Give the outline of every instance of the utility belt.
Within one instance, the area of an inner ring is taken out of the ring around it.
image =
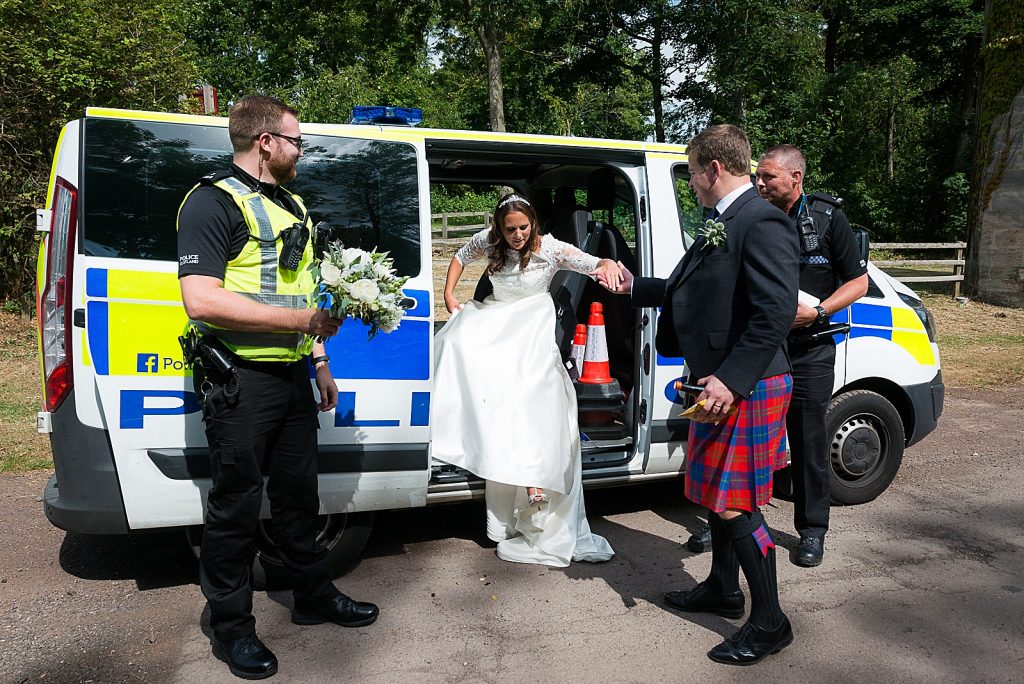
[[[185,335],[178,338],[183,352],[183,359],[186,367],[192,369],[198,385],[197,389],[198,399],[203,410],[204,420],[210,417],[214,411],[214,404],[236,405],[240,388],[238,372],[242,360],[228,350],[221,341],[210,335],[199,334],[194,328],[189,328]]]
[[[815,344],[831,341],[833,336],[837,334],[844,334],[849,332],[851,328],[850,324],[846,323],[831,323],[821,326],[812,326],[808,328],[799,328],[791,331],[787,337],[787,341],[790,347],[798,348],[809,347]]]

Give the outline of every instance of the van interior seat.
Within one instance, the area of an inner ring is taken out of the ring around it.
[[[629,394],[634,384],[635,348],[634,336],[636,316],[628,297],[609,292],[595,282],[587,282],[585,295],[582,299],[583,308],[576,309],[581,316],[587,316],[591,302],[601,302],[603,306],[611,375],[618,380],[623,391]],[[621,262],[633,275],[638,273],[635,257],[618,228],[614,224],[613,214],[616,196],[616,175],[612,168],[605,167],[595,170],[588,179],[587,204],[591,212],[604,211],[607,219],[599,236],[596,256]]]
[[[554,218],[551,235],[560,240],[576,246],[588,254],[596,255],[602,239],[603,224],[592,221],[592,213],[588,208],[577,203],[574,189],[570,187],[558,187],[554,194]],[[578,318],[577,313],[583,303],[590,279],[586,275],[562,269],[554,276],[549,288],[555,307],[556,319],[556,344],[564,359],[568,359]]]

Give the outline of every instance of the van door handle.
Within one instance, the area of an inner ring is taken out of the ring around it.
[[[72,322],[75,327],[85,328],[85,310],[81,308],[73,310],[73,318]]]

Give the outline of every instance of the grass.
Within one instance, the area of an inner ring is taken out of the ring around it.
[[[52,464],[49,440],[35,431],[36,414],[41,404],[41,396],[34,321],[0,310],[0,330],[5,331],[0,343],[0,377],[3,381],[0,385],[0,472],[21,472],[49,468]]]
[[[921,292],[925,288],[918,288],[935,317],[945,384],[949,387],[983,388],[1024,383],[1024,310],[1006,308],[972,301],[958,302],[947,293]],[[35,432],[35,416],[41,404],[41,395],[34,322],[0,310],[0,328],[5,332],[0,344],[0,453],[0,472],[23,472],[53,467],[48,438]],[[434,244],[436,311],[437,320],[446,320],[448,316],[441,297],[447,264],[463,240],[453,240],[448,244]],[[485,264],[477,262],[468,267],[455,293],[462,302],[470,299],[477,280]]]
[[[935,318],[944,380],[947,386],[983,388],[1024,383],[1024,310],[996,306],[974,301],[958,301],[946,294],[921,293],[925,304],[932,312]]]

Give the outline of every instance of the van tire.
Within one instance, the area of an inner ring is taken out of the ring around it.
[[[868,390],[853,390],[833,398],[828,408],[826,419],[827,433],[830,437],[829,450],[831,497],[833,503],[847,505],[861,504],[873,500],[888,488],[901,466],[905,443],[905,431],[899,412],[884,396]]]
[[[375,515],[371,512],[356,513],[342,513],[319,516],[318,540],[327,550],[332,577],[338,577],[353,566],[358,560],[372,530]],[[258,590],[290,588],[292,580],[270,536],[270,520],[261,520],[258,526],[255,547],[255,556],[252,568],[253,587]],[[198,525],[187,528],[186,534],[194,555],[198,558],[203,527]]]

